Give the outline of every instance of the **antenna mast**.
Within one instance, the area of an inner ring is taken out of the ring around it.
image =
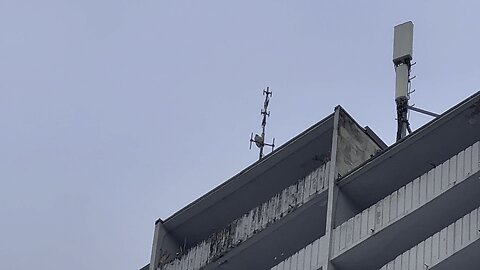
[[[397,107],[397,124],[398,124],[396,140],[398,141],[406,136],[407,129],[410,133],[411,132],[408,120],[408,111],[409,107],[408,103],[409,97],[409,91],[411,79],[410,78],[410,73],[412,65],[413,43],[413,23],[410,21],[394,27],[394,37],[393,60],[396,76],[396,82],[395,99]]]
[[[393,59],[396,75],[396,84],[395,97],[397,113],[397,120],[398,126],[396,140],[398,141],[407,136],[407,130],[410,134],[412,132],[409,124],[408,115],[409,110],[425,114],[434,117],[439,117],[438,114],[409,105],[408,102],[410,98],[410,94],[415,91],[410,91],[411,84],[411,80],[417,76],[410,77],[411,67],[416,63],[412,63],[413,45],[413,23],[409,21],[394,27],[394,38]]]
[[[252,132],[251,134],[250,143],[250,150],[253,141],[260,150],[259,153],[259,160],[263,158],[264,157],[263,150],[264,146],[270,146],[273,152],[275,145],[275,138],[273,138],[273,140],[271,144],[267,143],[265,143],[265,132],[267,121],[267,117],[271,116],[270,115],[270,111],[268,111],[268,107],[270,99],[272,95],[272,91],[269,91],[269,87],[267,87],[267,88],[263,90],[263,95],[265,95],[264,107],[261,111],[262,119],[261,127],[262,125],[262,131],[261,135],[255,134],[255,136],[254,137]]]

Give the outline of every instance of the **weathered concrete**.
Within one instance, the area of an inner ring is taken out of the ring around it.
[[[351,117],[347,115],[345,111],[340,110],[338,120],[338,133],[336,153],[336,170],[335,179],[345,175],[353,169],[372,157],[379,151],[381,151],[381,147],[370,137],[367,134],[364,129],[354,122],[354,121]]]
[[[334,116],[334,127],[332,141],[331,172],[329,176],[329,194],[327,210],[326,238],[328,242],[324,257],[328,258],[333,258],[333,249],[332,245],[333,241],[333,230],[339,221],[359,211],[354,204],[350,202],[349,198],[343,195],[337,185],[337,179],[343,176],[375,155],[382,148],[339,106],[336,106]],[[335,266],[330,263],[330,260],[326,260],[322,267],[327,270],[335,270]]]
[[[338,194],[339,189],[335,182],[337,174],[336,166],[337,158],[337,154],[339,131],[339,122],[341,107],[337,106],[334,113],[334,127],[332,139],[332,151],[331,149],[332,157],[331,156],[332,161],[330,165],[330,173],[328,176],[328,191],[327,212],[325,238],[327,241],[327,246],[324,252],[324,257],[328,259],[322,264],[322,269],[327,270],[335,270],[334,266],[330,263],[330,259],[332,256],[332,245],[333,233]]]
[[[275,151],[249,166],[237,174],[166,219],[164,223],[165,228],[188,249],[198,244],[214,233],[218,232],[249,211],[268,200],[329,160],[330,156],[333,121],[333,116],[328,116],[282,145],[275,149]]]
[[[365,130],[355,123],[353,119],[347,115],[344,111],[340,111],[338,122],[338,132],[336,156],[336,170],[335,179],[340,178],[372,157],[382,149],[380,145],[376,142],[376,138],[372,138]],[[332,225],[335,227],[362,210],[347,196],[339,189],[337,192],[335,218]]]
[[[179,246],[177,242],[169,233],[164,227],[162,221],[158,220],[155,225],[154,237],[153,242],[152,248],[151,257],[149,268],[150,270],[154,270],[160,265],[164,264],[169,261],[173,259],[180,250]]]
[[[327,175],[330,162],[328,162],[294,184],[285,189],[269,200],[245,214],[240,218],[232,222],[225,228],[219,232],[214,234],[204,241],[195,246],[182,255],[160,263],[160,269],[173,270],[185,269],[196,270],[201,268],[215,261],[229,251],[283,217],[299,207],[327,188]]]

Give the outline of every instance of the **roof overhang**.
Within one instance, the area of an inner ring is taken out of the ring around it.
[[[267,200],[313,170],[321,165],[325,158],[330,156],[334,118],[331,114],[278,148],[274,151],[245,169],[203,196],[188,205],[164,221],[163,225],[177,241],[190,246],[206,238],[213,233],[223,228],[235,219]]]
[[[437,118],[431,121],[400,141],[394,144],[356,169],[338,180],[339,187],[353,202],[359,212],[381,199],[381,195],[390,193],[429,170],[442,163],[451,156],[478,140],[480,132],[480,93],[479,91],[462,102],[448,110]]]

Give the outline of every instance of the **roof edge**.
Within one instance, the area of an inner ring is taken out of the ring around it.
[[[207,198],[217,193],[221,192],[223,188],[236,182],[239,177],[250,171],[258,169],[263,165],[275,158],[281,158],[282,151],[294,146],[304,137],[311,132],[319,128],[324,124],[330,120],[333,119],[334,113],[330,114],[318,122],[311,126],[276,149],[271,153],[267,155],[262,159],[255,162],[216,187],[179,210],[163,221],[163,223],[167,223],[171,222],[178,217],[189,210],[191,208]],[[250,179],[241,186],[248,184],[252,179]],[[157,220],[158,223],[161,219]]]

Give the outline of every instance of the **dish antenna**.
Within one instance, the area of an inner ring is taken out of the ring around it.
[[[416,76],[410,78],[411,67],[417,63],[412,63],[413,47],[413,23],[409,21],[394,27],[393,61],[396,75],[395,94],[395,99],[397,107],[397,122],[398,126],[396,139],[398,141],[405,137],[407,132],[412,133],[408,119],[408,109],[434,117],[438,117],[440,115],[421,109],[417,108],[408,104],[410,98],[410,94],[416,90],[410,91],[411,86],[411,82]]]
[[[262,125],[262,131],[261,135],[257,134],[253,135],[253,133],[251,133],[250,142],[250,148],[251,150],[252,142],[260,149],[259,154],[259,160],[263,158],[264,154],[263,155],[263,150],[264,146],[270,146],[273,152],[275,145],[275,138],[273,138],[273,140],[271,144],[267,143],[265,143],[265,131],[266,127],[267,119],[270,115],[270,111],[267,110],[272,93],[273,92],[269,91],[269,87],[267,87],[267,88],[263,90],[263,95],[265,95],[264,107],[261,111],[262,119],[261,127]]]

